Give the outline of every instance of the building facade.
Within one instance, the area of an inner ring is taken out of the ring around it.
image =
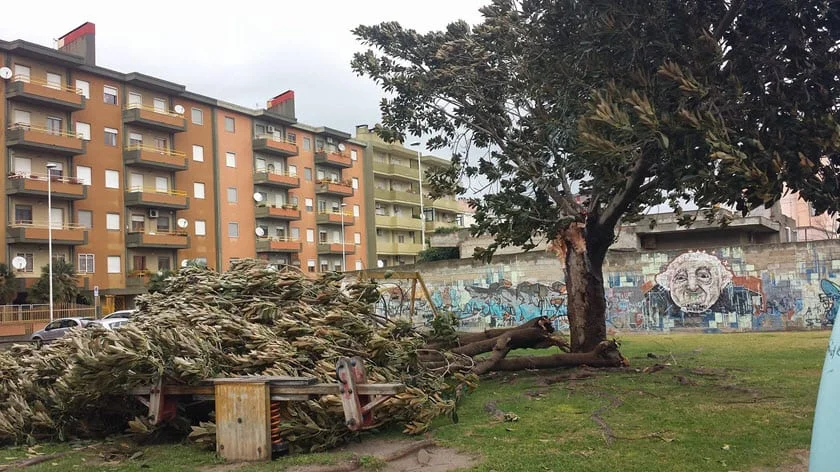
[[[195,261],[223,271],[234,259],[255,257],[299,267],[305,273],[368,268],[369,246],[365,199],[372,191],[371,180],[365,180],[365,144],[336,129],[299,123],[295,117],[294,94],[291,90],[269,100],[265,109],[249,109],[187,91],[184,86],[138,73],[121,73],[95,65],[95,25],[88,22],[59,39],[58,50],[23,41],[0,41],[0,65],[7,75],[0,80],[0,96],[4,97],[0,123],[6,203],[0,207],[1,226],[7,245],[1,261],[9,265],[17,256],[26,263],[16,274],[25,288],[31,285],[48,263],[48,241],[52,241],[53,256],[74,263],[83,289],[114,297],[116,309],[131,305],[133,296],[143,292],[150,276]]]

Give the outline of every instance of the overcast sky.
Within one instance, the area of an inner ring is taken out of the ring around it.
[[[350,31],[357,25],[393,21],[422,32],[441,29],[458,18],[474,24],[482,20],[478,9],[490,0],[333,0],[307,0],[294,2],[283,0],[212,2],[149,0],[125,3],[116,2],[40,0],[36,2],[3,1],[0,40],[21,39],[54,48],[54,40],[88,20],[96,24],[97,64],[120,72],[140,72],[186,86],[190,91],[252,108],[263,107],[268,99],[289,89],[295,90],[297,119],[304,123],[317,126],[323,125],[353,133],[357,124],[376,124],[380,119],[378,104],[383,93],[370,79],[356,76],[349,68],[353,53],[364,49]]]

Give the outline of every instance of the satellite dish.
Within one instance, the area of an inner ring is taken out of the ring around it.
[[[189,224],[187,219],[185,218],[179,218],[177,221],[177,223],[178,227],[183,229],[187,228],[188,224]]]
[[[26,266],[26,261],[25,257],[17,256],[12,259],[12,265],[15,269],[20,270],[24,269]]]
[[[258,192],[257,192],[253,194],[253,199],[257,202],[262,202],[264,198],[263,194]]]
[[[255,230],[255,234],[259,237],[263,237],[265,234],[265,232],[263,228],[261,227],[257,227]]]
[[[188,259],[183,259],[181,262],[181,267],[186,267],[188,265],[189,261]]]
[[[175,112],[179,114],[183,114],[185,112],[185,108],[183,106],[179,104],[174,107]]]
[[[11,78],[13,73],[12,74],[12,70],[8,67],[0,67],[0,78],[7,80]]]
[[[377,262],[377,266],[378,268],[382,268],[386,265],[385,264],[383,260],[378,260]]]
[[[339,143],[338,146],[337,145],[339,151],[343,152],[346,148],[346,147],[343,143]]]

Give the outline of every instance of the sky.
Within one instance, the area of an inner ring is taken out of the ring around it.
[[[295,91],[297,121],[314,126],[327,126],[353,134],[357,124],[374,125],[380,121],[379,102],[383,94],[370,78],[357,76],[350,68],[353,53],[366,50],[350,31],[358,25],[394,21],[420,32],[443,29],[450,22],[462,19],[473,25],[481,21],[480,8],[491,0],[356,0],[252,1],[214,2],[145,0],[136,2],[73,1],[40,0],[36,2],[4,2],[0,38],[7,41],[19,39],[54,48],[56,39],[89,20],[96,25],[96,64],[122,73],[139,72],[186,86],[189,91],[252,108],[263,108],[269,98],[290,89]]]

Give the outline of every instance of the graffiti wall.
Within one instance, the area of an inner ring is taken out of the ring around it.
[[[694,328],[708,331],[772,330],[829,326],[834,323],[840,308],[840,241],[817,242],[722,248],[700,251],[609,253],[604,272],[608,328],[617,330],[660,331]],[[414,293],[414,322],[424,323],[431,319],[435,310],[453,312],[465,328],[510,327],[538,316],[549,316],[560,330],[568,328],[566,287],[561,262],[549,253],[530,253],[498,257],[490,264],[480,264],[471,260],[443,261],[399,268],[420,272],[429,290],[428,300],[418,288]],[[410,281],[390,280],[382,288],[382,295],[376,311],[383,316],[404,318],[410,316]]]

